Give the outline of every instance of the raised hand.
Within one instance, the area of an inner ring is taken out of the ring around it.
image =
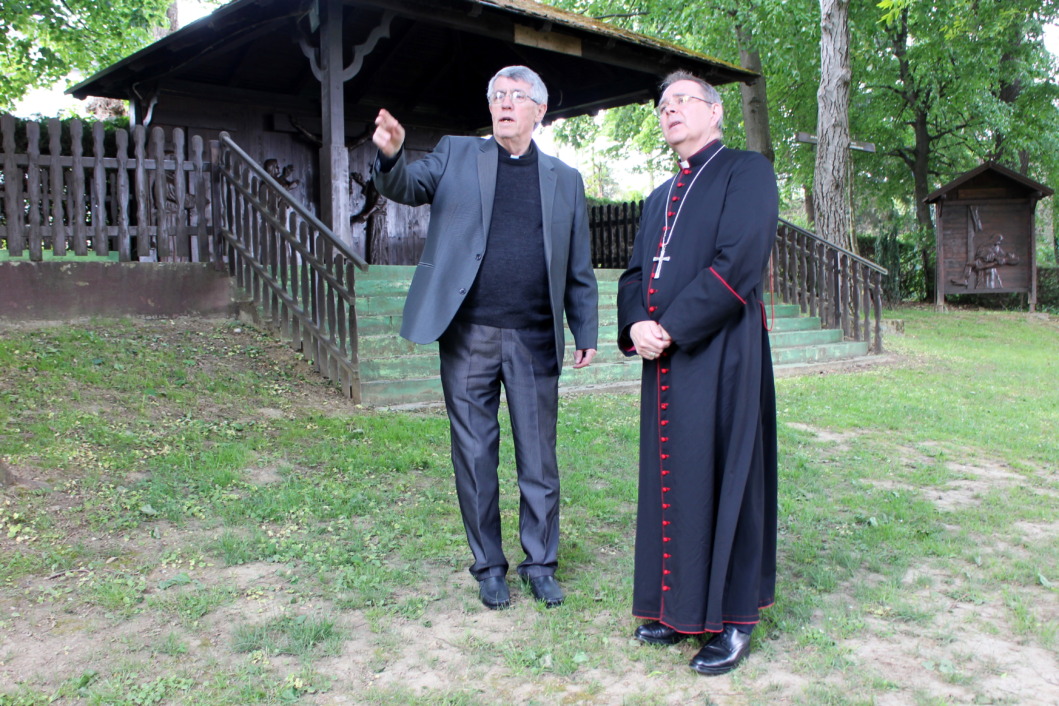
[[[373,135],[373,141],[383,155],[389,158],[394,157],[400,150],[405,139],[405,129],[386,109],[381,109],[375,121],[376,129]]]

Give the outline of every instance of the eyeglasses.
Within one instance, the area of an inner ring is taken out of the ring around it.
[[[510,97],[513,103],[519,105],[523,104],[529,101],[537,102],[527,93],[520,90],[505,91],[497,90],[488,97],[491,104],[502,104],[506,97]]]
[[[666,101],[659,103],[656,109],[656,113],[660,118],[668,108],[679,106],[684,106],[692,100],[698,100],[712,106],[714,102],[705,99],[698,96],[687,94],[676,94]]]

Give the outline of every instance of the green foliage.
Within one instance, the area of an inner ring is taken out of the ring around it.
[[[1059,314],[1059,267],[1038,268],[1038,304],[1044,310]]]
[[[155,28],[166,26],[166,10],[172,0],[18,0],[4,3],[0,18],[0,111],[7,110],[31,88],[52,85],[74,72],[88,74],[119,60],[152,42]]]
[[[876,153],[852,152],[854,224],[859,237],[896,238],[921,252],[907,261],[916,269],[901,276],[915,285],[894,287],[905,295],[927,296],[922,263],[934,244],[930,210],[921,201],[929,192],[986,160],[994,160],[1049,185],[1059,184],[1059,88],[1056,84],[1056,60],[1043,47],[1043,25],[1059,18],[1059,4],[1053,0],[945,0],[929,3],[904,0],[850,4],[852,78],[850,124],[852,139],[874,143]],[[803,187],[812,187],[815,153],[812,146],[794,141],[795,133],[816,131],[819,72],[819,6],[816,0],[721,0],[709,3],[690,3],[673,0],[556,0],[554,4],[738,64],[741,38],[760,55],[768,91],[768,113],[787,217],[804,204]],[[617,120],[612,129],[606,116],[595,120],[624,156],[656,169],[661,149],[657,121]],[[725,105],[725,140],[734,147],[742,144],[739,88],[731,85],[720,89]]]

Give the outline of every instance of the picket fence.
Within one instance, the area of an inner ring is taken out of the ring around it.
[[[47,152],[41,150],[41,126],[34,122],[21,122],[7,114],[0,116],[2,139],[0,157],[0,240],[8,256],[40,261],[47,250],[58,256],[91,254],[126,261],[207,262],[211,256],[211,168],[204,139],[195,135],[187,145],[183,130],[173,129],[168,135],[160,128],[117,129],[108,137],[102,123],[93,123],[87,136],[80,120],[70,121],[66,129],[57,118],[46,122]]]

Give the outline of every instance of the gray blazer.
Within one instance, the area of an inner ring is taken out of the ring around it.
[[[390,171],[382,172],[377,159],[374,179],[378,191],[387,198],[408,205],[432,204],[426,244],[412,280],[404,308],[401,336],[420,344],[436,341],[447,329],[474,282],[487,247],[496,183],[498,148],[494,139],[444,136],[431,153],[409,165],[402,150]],[[591,259],[591,249],[583,182],[578,171],[538,150],[544,244],[558,360],[562,362],[564,346],[563,311],[578,349],[597,348],[598,327],[598,292]]]

